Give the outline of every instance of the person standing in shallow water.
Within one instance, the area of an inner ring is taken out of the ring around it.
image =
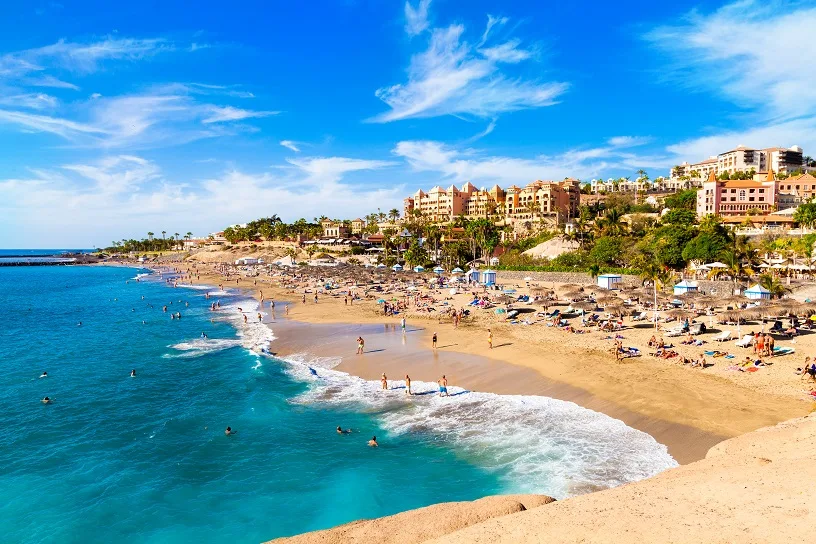
[[[437,334],[436,332],[433,333],[432,342],[432,347],[433,349],[437,349],[437,343],[438,339]]]
[[[387,377],[385,373],[383,373],[381,379],[381,389],[383,390],[387,390],[388,388],[388,386]]]
[[[437,381],[439,388],[439,396],[450,396],[448,395],[447,384],[447,380],[445,375],[443,375],[441,379]]]
[[[406,394],[408,395],[412,395],[411,388],[411,381],[410,377],[406,373],[405,380]]]

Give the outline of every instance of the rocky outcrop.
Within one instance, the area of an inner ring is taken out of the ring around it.
[[[380,544],[417,544],[485,521],[489,519],[525,511],[555,501],[550,497],[539,495],[506,495],[486,497],[472,502],[442,503],[378,519],[357,521],[330,529],[271,541],[277,544],[359,544],[376,542]]]

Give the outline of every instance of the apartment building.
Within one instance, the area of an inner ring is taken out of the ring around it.
[[[733,174],[737,172],[744,172],[767,173],[769,169],[775,173],[788,173],[803,168],[804,157],[802,148],[795,145],[789,148],[776,147],[760,149],[748,148],[742,144],[731,150],[691,165],[685,162],[671,169],[669,178],[674,179],[686,177],[692,180],[707,180],[712,170],[718,178],[724,173]]]
[[[446,189],[436,186],[426,193],[420,189],[412,196],[404,199],[404,216],[408,217],[417,210],[431,221],[439,223],[450,222],[460,215],[471,219],[488,218],[503,214],[510,221],[548,217],[557,222],[562,221],[577,214],[580,196],[580,181],[572,179],[557,182],[537,180],[522,188],[514,185],[506,190],[496,185],[489,189],[478,189],[468,182],[458,188],[453,185]]]
[[[798,197],[804,202],[816,197],[816,177],[809,173],[805,173],[800,175],[787,178],[779,181],[779,190],[780,194],[784,193]]]
[[[341,222],[330,220],[325,220],[320,223],[323,230],[323,238],[347,238],[350,233],[349,228]]]
[[[766,214],[775,211],[778,202],[779,182],[772,173],[768,174],[766,179],[762,181],[752,180],[717,180],[713,171],[709,175],[708,181],[704,182],[701,189],[697,193],[697,202],[696,209],[698,217],[703,217],[707,215],[717,215],[725,217],[747,215],[749,211],[757,210],[761,214]]]
[[[449,222],[462,215],[472,219],[489,217],[502,207],[505,197],[505,192],[496,185],[489,190],[478,189],[467,181],[460,189],[452,185],[446,189],[436,186],[426,193],[420,189],[412,196],[404,199],[404,217],[408,217],[415,211],[419,211],[432,222]]]
[[[366,226],[366,222],[360,218],[358,218],[351,221],[351,230],[352,234],[358,235],[362,234]]]
[[[577,215],[580,202],[580,181],[573,179],[567,179],[559,182],[538,180],[522,188],[513,185],[507,189],[504,209],[506,219],[513,221],[522,221],[540,219],[549,219],[558,224],[567,220]]]

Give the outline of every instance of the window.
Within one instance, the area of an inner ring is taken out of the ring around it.
[[[749,189],[749,193],[753,193],[756,191],[753,189]]]
[[[749,201],[753,202],[754,200],[755,202],[755,197],[749,197]]]
[[[739,201],[745,201],[746,196],[746,192],[744,189],[740,189],[738,195],[739,193]]]

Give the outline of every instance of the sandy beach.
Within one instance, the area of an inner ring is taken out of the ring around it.
[[[614,334],[590,329],[584,334],[572,334],[544,324],[543,319],[530,326],[512,325],[491,310],[472,310],[473,316],[455,327],[449,318],[410,307],[398,316],[384,316],[378,300],[404,297],[396,293],[362,295],[362,287],[352,289],[362,298],[349,304],[343,288],[325,293],[318,278],[294,277],[294,273],[284,272],[248,277],[246,272],[207,263],[182,264],[179,271],[190,275],[182,281],[246,289],[259,299],[262,294],[267,312],[270,300],[275,300],[278,316],[289,318],[272,324],[279,339],[271,349],[285,353],[305,351],[319,355],[344,357],[339,369],[367,379],[377,379],[383,372],[401,377],[410,364],[412,378],[431,382],[446,374],[450,382],[470,389],[507,394],[536,394],[565,400],[611,415],[667,444],[675,458],[684,463],[699,459],[715,442],[809,413],[813,405],[806,394],[811,384],[794,373],[808,353],[813,353],[816,335],[803,335],[783,345],[795,346],[796,354],[772,358],[772,364],[752,373],[728,370],[733,364],[722,358],[706,357],[712,365],[703,370],[649,355],[649,337],[663,334],[650,324],[624,318],[624,329]],[[693,358],[708,349],[728,350],[738,361],[752,350],[734,347],[733,342],[718,344],[711,340],[718,330],[735,328],[714,325],[705,336],[704,347],[678,345],[681,338],[668,339],[682,356]],[[437,291],[433,294],[453,308],[465,307],[472,297],[471,290],[464,288],[449,297]],[[640,350],[643,356],[616,360],[612,351],[616,340]],[[361,330],[372,331],[366,342],[366,355],[354,359],[355,339]],[[398,345],[396,331],[403,316],[407,318],[410,346]],[[437,350],[431,350],[431,336],[435,332],[439,339]],[[487,328],[493,331],[493,349],[488,349]],[[758,328],[750,323],[742,326],[744,332]],[[512,283],[521,295],[526,286]],[[326,279],[332,276],[331,268],[325,270]]]

